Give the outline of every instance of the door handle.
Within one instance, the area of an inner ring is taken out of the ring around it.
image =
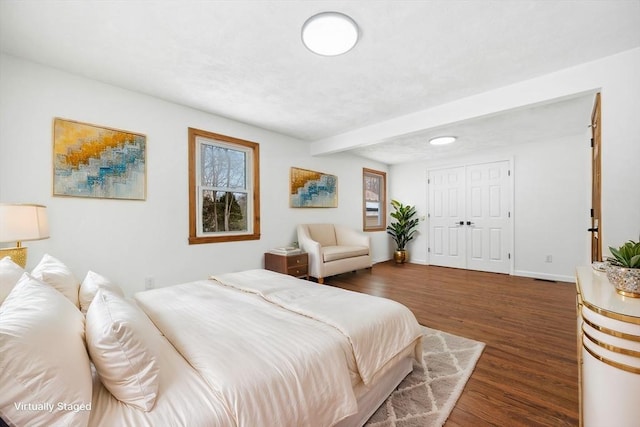
[[[589,228],[588,231],[591,232],[598,232],[598,227],[594,227],[596,228]]]
[[[472,226],[476,224],[470,221],[467,221],[466,224],[468,226]]]
[[[464,221],[458,221],[460,222],[456,222],[455,221],[454,226],[462,226],[464,225]]]

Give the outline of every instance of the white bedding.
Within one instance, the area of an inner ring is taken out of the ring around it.
[[[241,426],[330,426],[357,411],[356,399],[351,384],[345,353],[349,351],[338,331],[307,318],[276,307],[256,296],[220,286],[212,286],[211,281],[200,281],[146,292],[136,295],[137,302],[178,351],[202,376],[234,419],[234,424]]]
[[[92,407],[88,426],[95,427],[132,426],[139,427],[178,426],[218,427],[235,425],[233,417],[197,371],[179,354],[167,340],[163,338],[162,351],[158,352],[158,360],[160,381],[157,400],[151,411],[146,412],[118,401],[104,386],[100,381],[98,376],[94,374]]]
[[[309,317],[336,328],[350,341],[360,377],[365,385],[370,385],[383,367],[392,359],[408,346],[419,340],[422,335],[414,315],[404,306],[391,300],[316,284],[266,270],[251,270],[241,272],[224,274],[211,277],[216,281],[239,290],[260,295],[263,299],[288,310]],[[418,352],[423,348],[419,345],[415,347]],[[420,354],[416,354],[416,360],[420,360]]]
[[[159,356],[160,387],[155,407],[146,413],[119,402],[95,379],[90,426],[127,425],[144,426],[171,425],[198,426],[331,426],[358,411],[356,399],[372,387],[396,362],[421,349],[419,327],[410,311],[401,305],[391,301],[319,285],[264,270],[251,271],[217,276],[220,281],[204,280],[138,293],[134,298],[164,336],[164,349]]]

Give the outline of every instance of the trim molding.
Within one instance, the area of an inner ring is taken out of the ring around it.
[[[606,343],[595,338],[591,336],[588,332],[583,329],[584,336],[592,342],[600,347],[612,352],[637,358],[640,358],[640,352],[623,348]]]
[[[557,281],[575,283],[575,276],[569,276],[536,272],[519,270],[515,270],[513,274],[517,276],[527,277],[537,279]]]
[[[597,360],[609,365],[615,368],[628,372],[636,374],[640,374],[640,368],[631,367],[627,365],[619,363],[603,357],[595,353],[583,343],[583,348],[593,357]]]
[[[618,313],[603,309],[590,303],[587,301],[583,301],[583,305],[592,311],[602,316],[620,321],[638,325],[640,325],[640,317],[637,317]]]
[[[594,329],[598,331],[611,336],[636,342],[640,342],[640,336],[635,335],[621,332],[601,326],[594,323],[588,319],[582,313],[582,318],[585,323]]]

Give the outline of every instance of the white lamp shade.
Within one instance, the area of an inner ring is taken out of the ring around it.
[[[44,239],[49,237],[49,226],[45,206],[30,204],[0,204],[0,242],[15,242]]]

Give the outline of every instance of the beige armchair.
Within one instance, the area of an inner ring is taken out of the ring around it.
[[[343,226],[331,224],[302,224],[297,227],[298,242],[301,249],[309,254],[309,275],[316,278],[320,284],[324,283],[324,278],[329,276],[365,268],[370,268],[372,265],[370,249],[370,237],[364,234]]]

